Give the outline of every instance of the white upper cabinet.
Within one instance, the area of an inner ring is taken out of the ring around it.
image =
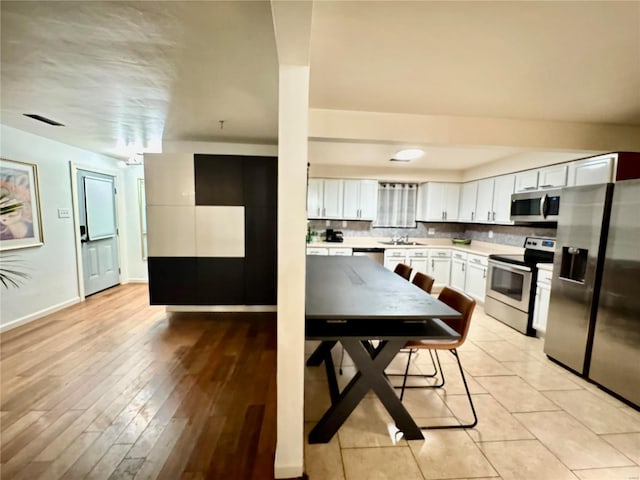
[[[307,197],[307,216],[311,219],[325,218],[330,219],[340,219],[342,215],[343,197],[343,180],[337,179],[309,179]]]
[[[458,220],[463,221],[475,221],[476,213],[476,206],[478,187],[478,182],[474,181],[463,184],[461,188]]]
[[[538,178],[539,170],[530,170],[521,172],[515,174],[515,192],[519,192],[536,190],[538,187]]]
[[[360,220],[375,220],[377,214],[378,180],[364,180],[360,182]]]
[[[322,218],[323,212],[323,197],[324,181],[321,179],[315,179],[311,178],[308,182],[307,201],[307,215],[309,219],[313,219]]]
[[[511,196],[514,192],[515,179],[515,175],[511,174],[509,175],[505,175],[495,178],[494,185],[493,204],[492,221],[501,224],[513,224],[510,219],[511,201]]]
[[[420,185],[418,192],[418,209],[416,219],[420,221],[454,221],[458,219],[458,208],[459,204],[460,188],[459,184],[447,183],[430,182],[425,184]]]
[[[343,180],[335,179],[324,179],[324,196],[323,213],[322,218],[333,219],[342,219],[343,201],[343,191],[344,185]]]
[[[594,184],[607,183],[612,181],[612,176],[614,160],[614,155],[604,156],[573,162],[569,164],[567,186],[577,186]]]
[[[567,178],[567,165],[556,165],[544,168],[539,170],[539,180],[538,185],[539,189],[560,188],[566,186]]]
[[[344,180],[344,190],[343,219],[358,220],[374,220],[377,212],[377,204],[378,182],[371,180]]]
[[[311,178],[308,185],[307,200],[307,214],[309,219],[339,219],[362,220],[374,220],[377,212],[378,181],[372,180],[352,180]]]
[[[493,206],[494,184],[494,178],[489,178],[478,181],[476,212],[475,221],[483,223],[493,222]]]
[[[360,180],[344,180],[344,192],[343,215],[345,219],[359,219],[360,201]]]

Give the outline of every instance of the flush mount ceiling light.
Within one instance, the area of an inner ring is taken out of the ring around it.
[[[424,155],[424,151],[421,149],[404,149],[397,152],[389,161],[409,161],[417,159]]]

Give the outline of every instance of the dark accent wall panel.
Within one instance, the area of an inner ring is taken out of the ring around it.
[[[151,305],[191,305],[198,304],[197,286],[198,282],[195,274],[196,270],[196,257],[148,257],[149,288],[150,302]]]
[[[248,157],[244,158],[243,184],[244,182],[244,205],[247,207],[258,207],[267,208],[274,211],[277,210],[277,157]]]
[[[244,304],[244,258],[229,258],[197,257],[197,264],[196,274],[197,282],[197,305],[240,305]]]
[[[194,157],[195,205],[222,206],[240,206],[244,205],[243,157],[230,155],[210,155],[196,154]]]
[[[245,304],[250,305],[275,305],[277,301],[276,291],[277,281],[277,211],[273,208],[267,208],[245,207],[245,276],[244,280]]]

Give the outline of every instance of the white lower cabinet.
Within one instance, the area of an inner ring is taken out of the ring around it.
[[[392,271],[394,270],[398,263],[406,263],[406,250],[402,249],[385,249],[384,256],[384,267]]]
[[[434,278],[434,287],[441,287],[450,284],[451,258],[451,250],[447,249],[433,249],[429,251],[429,261],[427,273]]]
[[[306,252],[307,255],[329,255],[329,249],[324,247],[307,247]]]
[[[544,336],[546,329],[551,289],[552,272],[545,270],[539,270],[538,274],[533,322],[532,326],[536,331],[538,336]]]
[[[352,248],[342,247],[306,247],[306,254],[309,255],[337,256],[352,256]]]
[[[407,251],[407,264],[412,267],[414,272],[420,272],[424,274],[428,274],[428,267],[429,255],[428,250],[424,249],[412,249]]]
[[[465,288],[466,293],[467,293],[479,302],[484,303],[485,299],[487,270],[488,266],[488,261],[487,257],[473,254],[468,254]]]
[[[329,248],[328,255],[333,256],[352,256],[352,248],[341,247],[339,248]]]
[[[463,291],[465,290],[466,273],[467,259],[467,254],[462,252],[456,251],[452,252],[450,282],[451,286],[460,290]]]

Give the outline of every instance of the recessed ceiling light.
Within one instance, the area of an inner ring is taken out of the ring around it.
[[[63,126],[65,125],[56,121],[37,114],[22,114],[25,116],[50,125],[55,126]]]
[[[390,160],[393,161],[409,161],[414,160],[423,156],[425,152],[421,149],[404,149],[397,152]]]

